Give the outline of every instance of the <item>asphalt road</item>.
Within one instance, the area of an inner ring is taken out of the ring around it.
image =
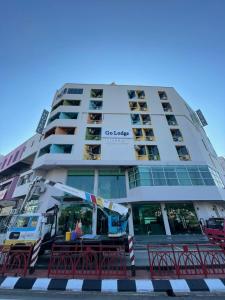
[[[165,294],[150,294],[152,295],[126,293],[114,294],[89,293],[80,293],[56,292],[38,292],[18,290],[9,290],[7,291],[0,291],[0,299],[3,300],[45,300],[57,300],[61,299],[66,300],[95,300],[99,299],[110,300],[128,300],[126,299],[135,300],[147,300],[151,299],[162,300],[167,300],[171,297]],[[196,294],[191,294],[183,296],[172,297],[178,300],[225,300],[225,294],[221,295],[210,293],[198,293]]]

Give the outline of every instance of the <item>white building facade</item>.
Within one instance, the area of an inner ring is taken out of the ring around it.
[[[136,235],[187,234],[200,233],[199,220],[211,217],[225,217],[225,197],[223,169],[200,121],[195,113],[179,95],[173,87],[162,87],[118,85],[113,83],[109,85],[93,84],[66,84],[56,92],[47,124],[43,132],[32,168],[36,175],[41,175],[48,179],[61,182],[128,206],[132,211],[129,221],[129,232]],[[86,232],[104,234],[107,230],[107,224],[104,216],[100,211],[94,212],[84,205],[81,212]],[[69,204],[67,213],[73,211],[73,204],[67,198]]]

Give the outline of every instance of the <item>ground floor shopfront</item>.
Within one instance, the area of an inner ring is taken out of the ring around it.
[[[168,202],[164,203],[150,202],[135,202],[137,203],[128,204],[131,209],[131,214],[129,219],[127,231],[133,235],[167,235],[190,234],[201,234],[200,219],[207,219],[210,217],[225,217],[225,205],[219,203],[219,204],[191,202]],[[75,226],[77,221],[81,220],[83,227],[83,232],[88,233],[107,234],[108,229],[107,218],[101,210],[93,211],[92,207],[85,205],[75,205],[71,204],[62,210],[59,224],[63,231],[71,229]]]

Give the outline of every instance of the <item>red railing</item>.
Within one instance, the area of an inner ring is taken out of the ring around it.
[[[7,248],[2,247],[0,254],[1,262],[1,274],[4,275],[22,276],[26,276],[29,266],[30,258],[32,253],[33,247],[32,245],[27,246],[23,245],[14,245],[7,249]]]
[[[151,278],[173,277],[184,278],[190,278],[194,276],[198,277],[204,277],[221,275],[225,275],[225,251],[219,248],[215,245],[209,244],[204,244],[200,245],[156,245],[147,245],[150,270],[150,274]]]
[[[125,251],[124,247],[112,246],[97,246],[87,245],[83,246],[59,245],[53,245],[52,248],[51,256],[48,268],[48,276],[55,276],[53,277],[61,276],[66,277],[95,278],[127,278],[126,259]]]

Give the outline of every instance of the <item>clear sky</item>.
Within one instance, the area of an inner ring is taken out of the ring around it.
[[[110,83],[114,81],[119,84],[163,85],[175,87],[180,94],[195,110],[201,108],[209,124],[205,129],[219,155],[225,155],[225,0],[79,0],[0,0],[0,153],[6,154],[34,134],[38,122],[43,108],[50,109],[51,102],[55,91],[67,82],[90,83]]]

